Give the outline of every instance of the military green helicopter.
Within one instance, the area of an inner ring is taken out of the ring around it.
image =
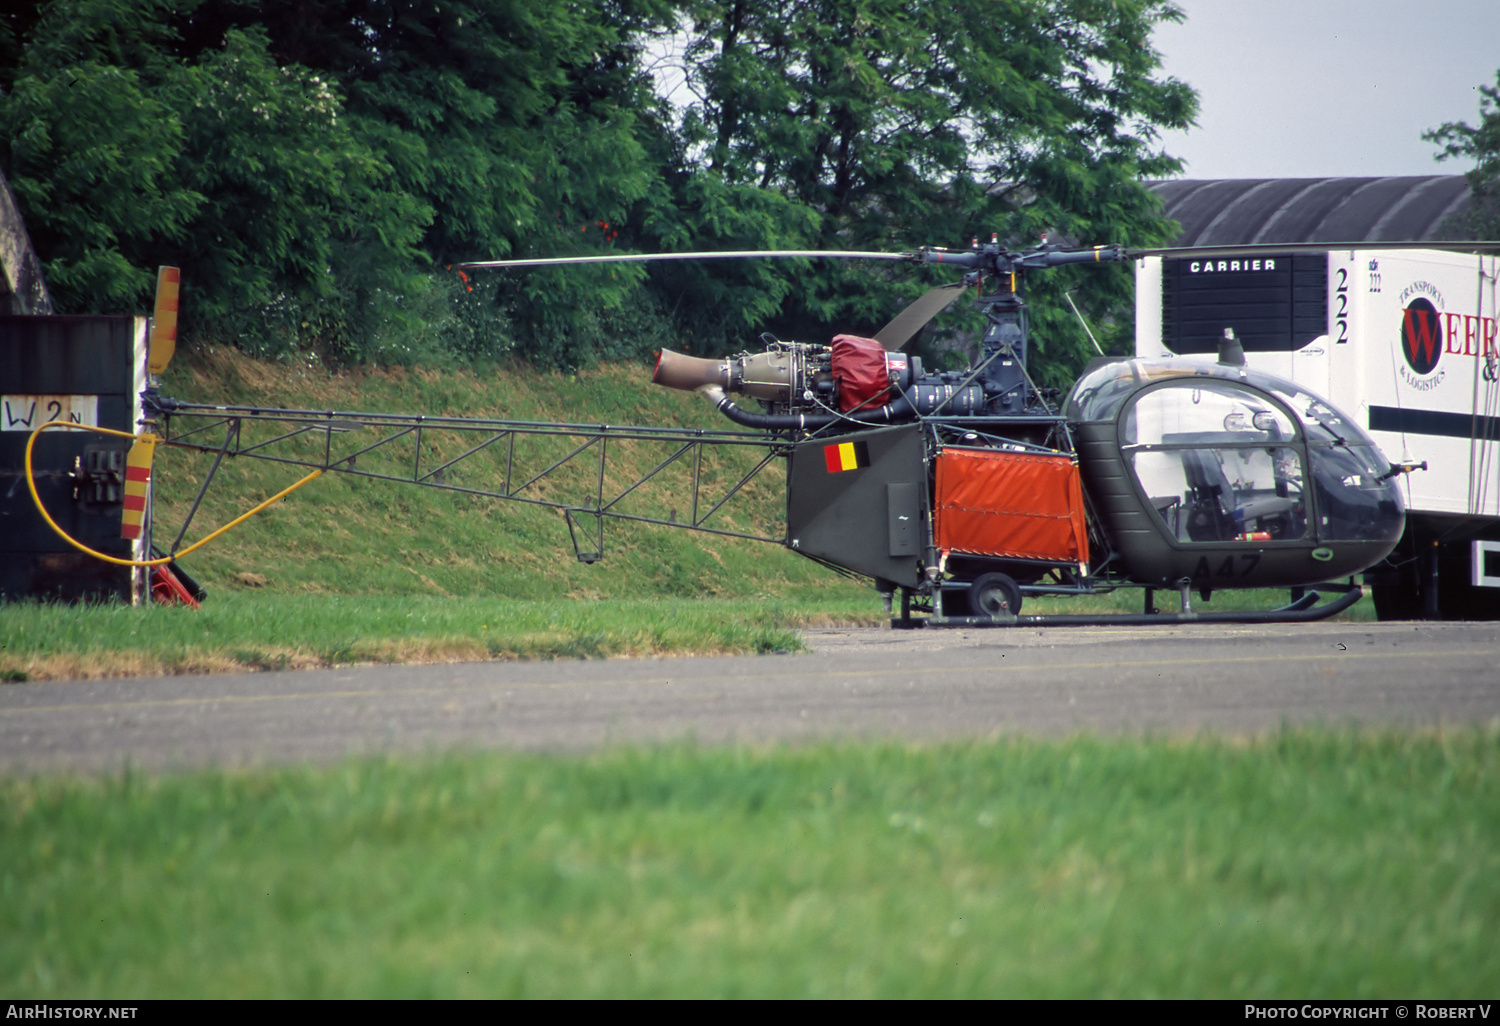
[[[786,547],[808,558],[872,579],[888,605],[900,594],[899,625],[1159,621],[1152,592],[1172,588],[1182,596],[1180,617],[1237,621],[1313,619],[1345,609],[1361,596],[1351,576],[1385,557],[1401,536],[1405,512],[1393,478],[1407,468],[1393,465],[1348,415],[1290,381],[1249,369],[1230,330],[1216,358],[1096,359],[1059,404],[1029,376],[1025,275],[1061,265],[1123,261],[1142,254],[1116,246],[1068,249],[1044,241],[1018,251],[993,241],[956,251],[929,248],[905,253],[794,251],[605,256],[472,262],[466,270],[625,261],[786,257],[891,260],[947,266],[963,271],[963,281],[929,291],[871,338],[839,334],[829,345],[769,340],[764,350],[713,361],[662,350],[651,379],[659,385],[702,393],[734,424],[779,440],[787,466]],[[978,361],[962,371],[929,372],[900,348],[932,317],[970,289],[987,324]],[[1026,595],[1096,595],[1122,587],[1144,588],[1144,610],[1139,615],[1019,617]],[[1190,597],[1230,588],[1292,588],[1290,605],[1265,612],[1194,613]],[[758,402],[758,410],[742,407],[735,395]]]

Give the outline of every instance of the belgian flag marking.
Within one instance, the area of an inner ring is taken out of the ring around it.
[[[870,463],[867,445],[864,441],[855,441],[825,446],[823,451],[828,472],[834,473],[868,467]]]

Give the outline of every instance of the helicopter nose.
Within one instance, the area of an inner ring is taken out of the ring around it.
[[[1389,464],[1374,445],[1334,445],[1310,445],[1309,457],[1312,464],[1318,539],[1328,542],[1389,542],[1392,546],[1401,537],[1405,520],[1404,502],[1397,482],[1380,469]]]

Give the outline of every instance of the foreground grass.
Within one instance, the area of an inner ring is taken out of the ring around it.
[[[798,628],[819,624],[874,622],[880,608],[872,593],[833,590],[790,599],[728,600],[644,599],[588,602],[371,596],[332,596],[245,594],[204,605],[199,611],[159,606],[12,604],[0,612],[0,680],[13,682],[123,676],[320,668],[353,663],[419,663],[487,660],[756,653],[802,650]]]
[[[1486,997],[1500,986],[1493,944],[1500,899],[1500,734],[1432,735],[1298,731],[1250,741],[1022,740],[942,746],[845,745],[782,750],[668,748],[565,758],[461,754],[408,762],[361,760],[330,768],[82,781],[48,779],[0,781],[0,990],[18,998],[631,996]]]

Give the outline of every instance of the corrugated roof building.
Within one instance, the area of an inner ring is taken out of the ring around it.
[[[1181,180],[1152,183],[1149,187],[1164,201],[1167,215],[1181,224],[1182,231],[1169,246],[1229,246],[1250,244],[1457,241],[1474,237],[1457,223],[1457,216],[1468,210],[1472,198],[1468,183],[1462,175],[1349,178]]]

